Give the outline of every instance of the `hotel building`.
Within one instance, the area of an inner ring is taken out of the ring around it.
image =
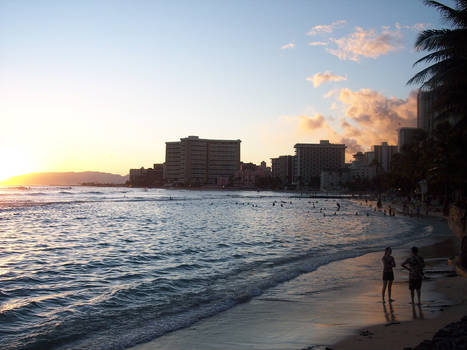
[[[190,136],[175,142],[166,142],[166,175],[168,183],[190,185],[217,184],[219,178],[225,179],[234,175],[240,168],[240,140],[223,140],[201,139],[197,136]]]
[[[321,140],[319,144],[308,144],[302,143],[294,145],[296,156],[295,154],[296,164],[295,178],[299,185],[305,185],[310,184],[320,177],[322,170],[331,170],[344,168],[345,164],[345,152],[346,146],[343,144],[332,144],[327,140]]]

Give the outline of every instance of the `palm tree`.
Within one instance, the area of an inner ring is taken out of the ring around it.
[[[437,115],[438,120],[445,120],[454,116],[465,125],[466,121],[467,99],[467,0],[455,0],[456,8],[452,8],[437,1],[425,0],[426,5],[437,8],[450,28],[424,30],[419,34],[414,47],[419,51],[428,51],[429,53],[414,63],[414,66],[423,63],[430,65],[416,74],[409,80],[407,84],[420,84],[421,90],[430,95],[433,101],[433,108]]]

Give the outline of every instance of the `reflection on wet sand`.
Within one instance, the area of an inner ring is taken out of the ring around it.
[[[412,315],[414,320],[418,319],[422,320],[425,319],[421,305],[418,305],[412,304]]]
[[[394,311],[393,304],[392,302],[388,303],[388,308],[386,303],[383,303],[383,307],[385,318],[387,322],[397,322],[397,319]]]

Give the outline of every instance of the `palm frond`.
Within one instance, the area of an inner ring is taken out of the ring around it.
[[[453,53],[453,49],[443,49],[445,50],[440,50],[427,55],[423,57],[416,61],[413,65],[414,67],[419,64],[422,63],[426,63],[437,62],[442,61],[451,57],[452,57]]]
[[[449,35],[450,31],[449,29],[431,29],[423,31],[419,34],[415,43],[415,48],[419,51],[430,51],[442,49],[446,47],[446,40]]]
[[[425,0],[425,4],[428,6],[435,7],[441,14],[445,22],[451,24],[455,26],[465,27],[467,23],[467,18],[465,18],[465,14],[462,13],[462,6],[459,11],[437,1],[431,0]]]
[[[407,83],[408,85],[420,83],[424,84],[435,75],[439,73],[443,68],[446,62],[446,60],[445,60],[441,62],[438,62],[430,66],[423,69],[419,72],[414,75]]]

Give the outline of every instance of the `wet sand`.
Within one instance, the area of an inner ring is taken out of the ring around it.
[[[453,268],[447,265],[446,258],[456,252],[458,242],[454,238],[422,248],[420,252],[428,262],[427,270],[435,271],[430,282],[426,281],[422,288],[422,307],[413,306],[413,318],[396,324],[386,322],[378,325],[361,329],[353,335],[342,340],[329,347],[336,350],[367,349],[401,349],[415,347],[424,340],[431,339],[436,332],[450,323],[459,321],[463,316],[467,315],[467,279],[446,272]],[[433,303],[431,293],[447,303]],[[434,318],[425,316],[426,310],[436,313]],[[430,290],[427,298],[426,287]],[[439,270],[438,277],[435,272]],[[435,263],[441,261],[441,265]]]
[[[223,349],[231,350],[250,349],[275,349],[280,350],[323,349],[327,346],[334,349],[388,348],[392,349],[415,345],[424,339],[430,338],[443,324],[458,320],[464,311],[466,303],[459,296],[459,291],[466,290],[465,279],[448,276],[453,274],[453,267],[447,266],[447,258],[452,252],[452,243],[443,243],[423,249],[420,253],[426,258],[429,280],[424,281],[421,307],[409,305],[408,274],[398,267],[395,272],[396,281],[393,287],[393,297],[396,301],[391,304],[381,302],[381,252],[368,254],[355,258],[337,261],[269,290],[260,296],[215,316],[201,321],[187,328],[167,334],[150,342],[136,346],[134,350]],[[394,254],[398,266],[409,255],[409,248],[395,249]],[[400,346],[391,337],[400,337]],[[367,330],[371,333],[361,332]]]

